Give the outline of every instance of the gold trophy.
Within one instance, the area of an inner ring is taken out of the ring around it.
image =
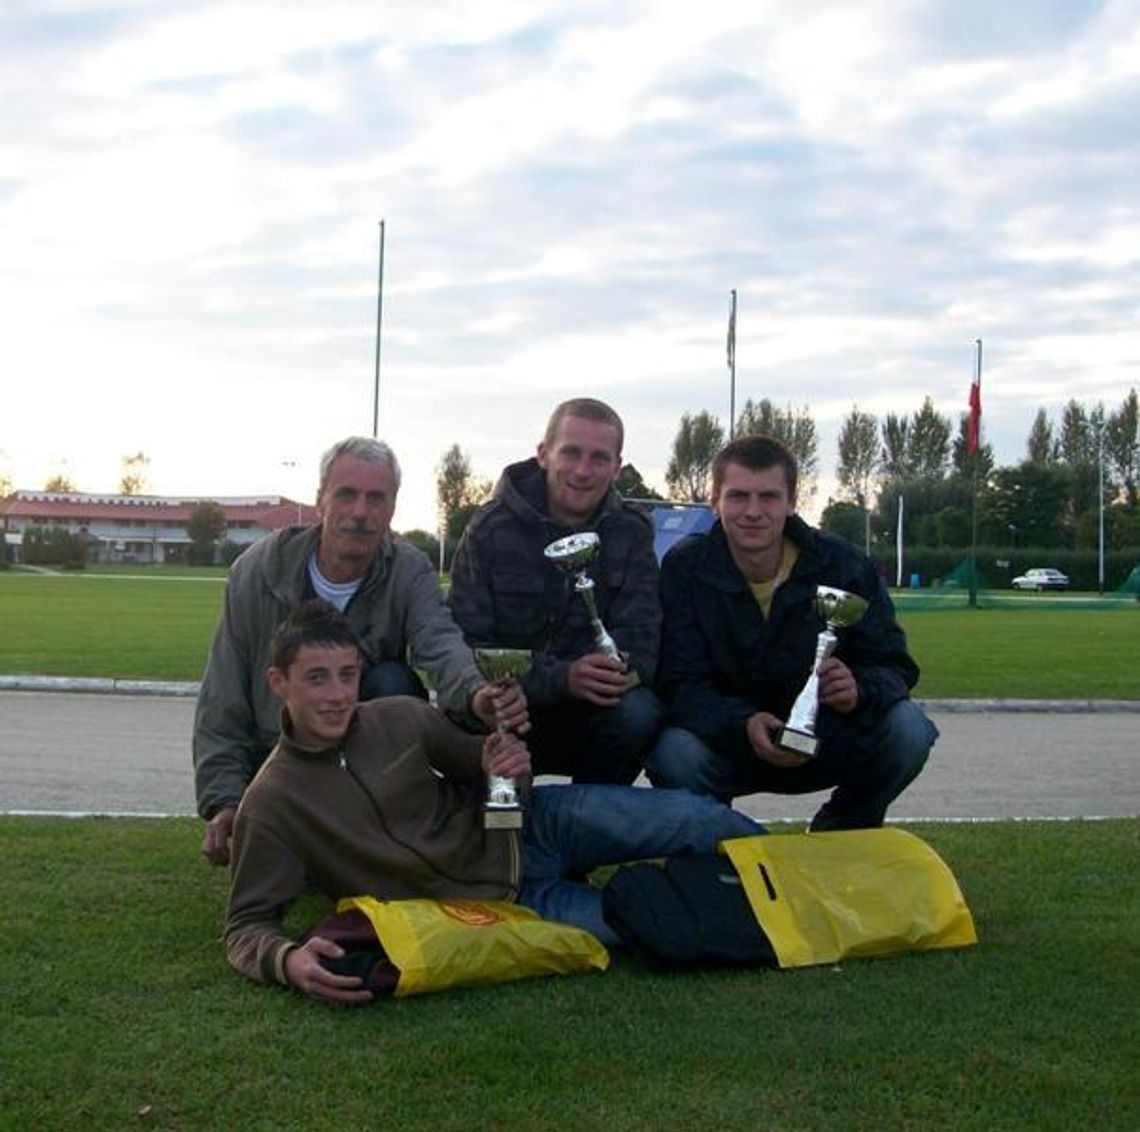
[[[489,774],[484,805],[484,828],[489,829],[520,829],[523,824],[523,809],[517,784],[514,778]],[[531,662],[531,650],[507,648],[478,647],[473,650],[478,668],[487,680],[504,688],[526,671]],[[499,730],[504,732],[508,729],[500,723]]]
[[[545,557],[563,571],[576,573],[575,590],[580,595],[587,608],[594,634],[597,651],[606,656],[625,662],[613,639],[605,628],[598,614],[593,592],[595,583],[586,573],[586,566],[596,558],[600,550],[600,537],[594,532],[581,532],[564,537],[548,545],[544,551]]]
[[[789,718],[777,737],[777,746],[788,752],[808,757],[815,757],[819,741],[815,733],[819,688],[818,670],[823,661],[834,653],[838,643],[838,630],[856,624],[867,610],[867,601],[863,597],[838,588],[817,585],[814,606],[818,614],[826,623],[826,627],[818,636],[814,661],[806,683],[794,702]]]

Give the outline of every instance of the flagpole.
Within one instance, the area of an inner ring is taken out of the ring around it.
[[[736,326],[737,292],[735,288],[731,290],[730,312],[727,343],[727,359],[730,372],[730,407],[729,440],[734,439],[735,423],[736,354]]]
[[[902,588],[903,567],[904,519],[905,497],[901,490],[898,501],[898,510],[896,536],[896,587]]]
[[[969,572],[968,608],[977,608],[977,579],[976,570],[977,548],[977,526],[980,437],[980,408],[982,361],[982,340],[977,338],[976,345],[975,389],[971,391],[970,405],[971,419],[968,429],[968,448],[971,438],[973,442],[973,476],[971,544]]]
[[[373,418],[372,435],[374,439],[378,436],[379,398],[381,340],[384,265],[385,223],[383,218],[379,223],[380,234],[376,335]]]

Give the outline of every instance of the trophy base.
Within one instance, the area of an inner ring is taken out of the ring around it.
[[[498,806],[488,805],[484,807],[483,822],[485,829],[505,829],[516,830],[523,828],[523,808],[518,805]]]
[[[816,757],[819,740],[814,734],[805,731],[795,730],[786,726],[777,737],[776,744],[781,750],[810,758]]]

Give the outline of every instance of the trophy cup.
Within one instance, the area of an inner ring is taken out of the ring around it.
[[[594,532],[581,532],[564,537],[548,545],[544,551],[545,557],[563,571],[576,573],[575,591],[580,594],[587,608],[594,634],[597,651],[606,656],[625,662],[614,641],[599,618],[593,593],[595,583],[586,573],[586,566],[596,558],[600,549],[600,537]]]
[[[818,670],[823,661],[833,654],[838,643],[837,630],[851,626],[860,620],[867,608],[867,601],[860,596],[841,589],[817,585],[814,605],[817,612],[826,622],[826,627],[818,636],[814,661],[807,681],[794,702],[789,718],[777,737],[776,744],[783,750],[810,758],[815,756],[818,746],[818,739],[815,733],[819,688]]]
[[[523,810],[516,781],[508,776],[488,775],[487,792],[483,807],[485,829],[520,829],[523,824]],[[491,683],[505,686],[520,676],[531,664],[531,651],[521,649],[480,647],[473,650],[477,666],[485,678]],[[501,723],[498,730],[507,731]]]

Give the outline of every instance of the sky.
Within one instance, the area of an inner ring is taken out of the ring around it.
[[[730,290],[738,290],[736,396],[812,412],[821,444],[817,509],[832,492],[838,430],[849,411],[913,413],[927,395],[944,415],[963,413],[982,339],[983,434],[999,464],[1019,462],[1037,409],[1057,420],[1068,399],[1116,408],[1140,377],[1140,6],[1132,0],[722,0],[718,2],[297,0],[5,0],[0,13],[0,475],[29,490],[62,472],[82,491],[116,491],[124,456],[143,451],[155,495],[278,494],[313,501],[321,451],[345,435],[372,434],[381,220],[385,231],[378,434],[393,445],[405,472],[394,528],[435,528],[435,472],[445,450],[458,442],[481,479],[532,453],[555,403],[581,394],[609,401],[626,421],[625,457],[660,491],[681,415],[709,410],[727,427],[731,389],[725,351]]]

